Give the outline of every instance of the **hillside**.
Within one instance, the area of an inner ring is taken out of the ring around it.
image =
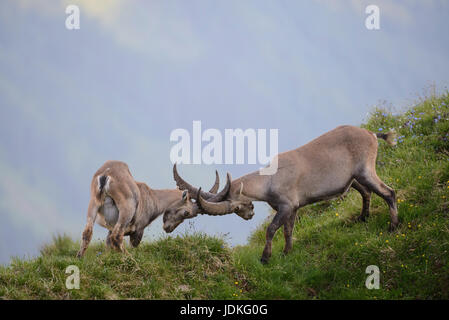
[[[408,299],[449,299],[449,93],[440,96],[427,98],[403,113],[396,115],[384,109],[375,109],[363,127],[376,132],[395,128],[398,134],[397,146],[391,147],[380,140],[376,171],[382,180],[397,191],[400,223],[398,230],[391,233],[387,231],[389,220],[388,207],[378,196],[373,195],[371,205],[371,217],[364,223],[354,221],[361,211],[361,197],[356,191],[350,191],[346,197],[309,206],[300,210],[294,232],[294,248],[288,256],[281,255],[284,242],[282,230],[278,231],[273,242],[273,256],[268,265],[261,265],[259,260],[265,241],[265,229],[267,222],[251,235],[247,245],[230,249],[223,239],[196,234],[165,238],[151,243],[142,243],[137,249],[129,249],[129,256],[107,251],[103,243],[93,243],[82,261],[74,258],[80,244],[64,236],[56,237],[53,243],[45,246],[40,257],[28,261],[16,259],[7,267],[0,267],[0,297],[7,299],[108,299],[126,298],[161,299]],[[72,264],[80,268],[81,282],[79,290],[67,290],[65,268]],[[370,265],[378,265],[381,273],[379,290],[367,290],[365,268]]]

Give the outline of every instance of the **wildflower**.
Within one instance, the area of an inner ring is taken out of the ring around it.
[[[403,232],[402,236],[405,237],[406,236]]]
[[[235,285],[238,285],[238,281],[235,281]]]
[[[382,236],[383,233],[381,231],[379,235]]]
[[[387,243],[389,243],[389,240],[384,241]]]
[[[382,128],[377,129],[380,131],[381,131],[384,129]]]
[[[419,176],[418,175],[418,179],[421,179],[423,177]]]
[[[337,218],[339,215],[338,213],[335,214]]]

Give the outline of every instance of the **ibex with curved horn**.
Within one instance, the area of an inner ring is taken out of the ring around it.
[[[126,251],[123,245],[123,236],[129,236],[131,245],[135,248],[140,243],[146,226],[147,226],[159,216],[163,214],[164,225],[168,225],[173,229],[185,219],[197,215],[198,206],[191,201],[187,190],[171,189],[158,190],[152,189],[144,183],[135,181],[130,172],[126,163],[118,161],[108,161],[94,174],[91,184],[91,196],[88,208],[87,223],[82,236],[82,244],[77,256],[82,258],[92,237],[93,224],[96,222],[109,230],[106,242],[107,246],[122,251]],[[210,191],[211,195],[218,191],[219,183],[219,177],[216,171],[216,181]],[[229,188],[215,195],[215,199],[220,200],[228,193]]]
[[[340,126],[335,129],[324,134],[303,146],[293,150],[277,155],[278,169],[274,175],[260,175],[258,171],[245,175],[231,182],[229,193],[223,201],[210,202],[201,190],[193,187],[175,175],[175,179],[178,186],[182,186],[189,191],[191,196],[197,198],[197,204],[202,212],[214,215],[219,215],[235,212],[240,215],[248,217],[253,215],[253,208],[252,201],[265,201],[277,212],[267,229],[266,238],[266,244],[261,259],[262,264],[268,262],[271,255],[272,240],[277,229],[284,225],[285,248],[283,252],[288,253],[292,247],[292,233],[296,215],[298,209],[312,203],[333,198],[343,194],[351,187],[355,188],[361,194],[363,201],[363,208],[359,219],[364,221],[369,214],[369,208],[371,192],[376,193],[385,200],[390,209],[390,230],[394,229],[398,224],[398,219],[395,192],[381,181],[377,175],[375,168],[379,138],[386,140],[389,144],[394,145],[395,132],[381,133],[374,133],[362,128],[351,126]]]

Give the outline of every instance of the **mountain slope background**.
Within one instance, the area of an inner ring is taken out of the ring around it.
[[[272,299],[449,299],[449,97],[447,93],[423,99],[407,110],[397,114],[386,108],[375,108],[363,126],[375,132],[394,129],[398,132],[397,146],[391,147],[379,140],[377,171],[380,178],[397,192],[400,226],[395,232],[388,232],[389,217],[387,205],[376,194],[372,197],[370,218],[364,223],[355,221],[361,210],[361,197],[356,191],[350,191],[345,197],[308,206],[299,210],[294,232],[294,244],[292,252],[285,257],[282,253],[284,242],[281,228],[277,233],[273,242],[273,256],[268,265],[261,265],[259,260],[265,241],[265,230],[270,218],[251,235],[247,244],[230,248],[225,239],[193,232],[143,243],[136,249],[129,248],[130,256],[108,251],[102,242],[92,243],[82,261],[74,258],[80,244],[67,236],[55,236],[53,242],[43,247],[39,257],[28,260],[15,258],[8,266],[0,266],[0,297],[7,299]],[[65,284],[67,275],[65,271],[70,264],[80,268],[80,290],[67,290]],[[367,275],[366,268],[371,265],[379,266],[380,273],[380,289],[368,290],[365,285]]]

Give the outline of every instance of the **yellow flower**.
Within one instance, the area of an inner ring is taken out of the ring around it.
[[[337,218],[339,215],[338,213],[335,214]]]
[[[418,179],[421,179],[421,176],[418,176]]]
[[[235,281],[235,285],[238,285],[238,281]]]
[[[382,234],[384,233],[380,232],[380,236],[382,236]]]
[[[384,241],[387,243],[389,243],[389,240]]]

